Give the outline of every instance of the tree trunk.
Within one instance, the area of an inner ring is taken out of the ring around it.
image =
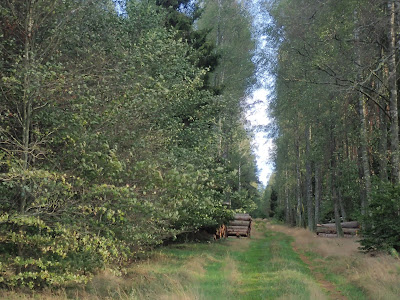
[[[241,162],[239,159],[238,170],[238,190],[240,194],[241,191]]]
[[[332,195],[334,204],[335,216],[335,221],[337,234],[339,237],[343,237],[343,231],[340,218],[339,209],[339,201],[336,192],[336,187],[335,185],[331,188],[333,188],[333,192]],[[333,183],[336,184],[336,183],[337,182]]]
[[[360,152],[361,158],[360,158],[362,174],[361,180],[362,184],[362,188],[364,197],[361,198],[361,211],[362,215],[366,215],[367,207],[369,202],[371,189],[371,183],[369,163],[367,148],[368,147],[367,124],[367,108],[365,96],[359,91],[358,98],[358,113],[359,117],[360,139]],[[361,45],[360,40],[358,24],[358,19],[357,12],[355,12],[355,23],[356,29],[354,33],[356,50],[356,65],[358,69],[357,77],[357,81],[360,82],[362,81],[361,59],[360,46]],[[362,89],[361,85],[359,88]]]
[[[33,18],[33,9],[35,4],[35,0],[32,0],[27,2],[27,13],[25,23],[24,57],[23,58],[24,71],[23,88],[23,97],[22,101],[23,103],[22,126],[22,151],[23,155],[22,160],[22,168],[24,172],[28,170],[29,163],[30,143],[30,131],[32,119],[32,93],[31,80],[32,54],[32,43],[33,27],[34,23]],[[27,201],[26,177],[24,173],[22,180],[22,189],[20,203],[20,212],[24,214]]]
[[[287,224],[290,224],[291,220],[290,213],[289,196],[289,192],[288,183],[289,180],[288,176],[288,172],[286,168],[285,173],[285,219]]]
[[[371,190],[371,183],[369,163],[367,148],[368,146],[367,136],[366,111],[366,105],[364,96],[360,95],[359,98],[359,110],[360,132],[360,152],[361,156],[362,180],[364,193],[362,193],[366,196],[361,199],[361,212],[364,217],[367,213],[367,209],[370,198]]]
[[[387,151],[388,151],[387,147],[388,139],[387,141],[388,136],[387,123],[387,117],[383,111],[379,109],[379,119],[380,123],[379,124],[380,128],[379,149],[379,171],[380,179],[383,181],[387,182],[388,180],[388,171],[387,173],[388,164]],[[385,104],[382,106],[384,107],[387,105]]]
[[[389,178],[388,175],[388,131],[389,117],[390,113],[387,101],[381,97],[379,101],[381,106],[378,110],[379,130],[379,176],[382,181],[387,182]],[[380,76],[383,80],[377,80],[377,86],[378,92],[382,94],[386,93],[386,87],[384,83],[389,82],[387,77],[388,71],[387,66],[384,66],[380,71]],[[381,48],[381,55],[380,55],[382,62],[385,58],[385,50],[383,46]]]
[[[322,183],[321,185],[322,179],[321,168],[320,163],[316,163],[315,168],[315,224],[318,224],[320,221],[320,206],[322,190]]]
[[[311,156],[310,144],[311,138],[311,126],[308,126],[305,131],[306,145],[306,192],[307,212],[308,224],[308,228],[311,232],[315,230],[314,221],[314,216],[312,196],[312,179],[311,160],[310,156]]]
[[[330,133],[330,147],[331,167],[330,171],[331,175],[331,196],[333,204],[334,209],[334,213],[336,228],[338,236],[342,237],[343,235],[343,231],[341,225],[340,215],[339,210],[339,203],[337,193],[336,178],[337,174],[337,170],[336,162],[337,160],[335,151],[336,149],[336,141],[334,135],[334,126],[332,123]]]
[[[343,220],[341,221],[346,222],[347,220],[347,216],[344,206],[342,194],[340,190],[338,190],[338,200],[340,208],[341,215]]]
[[[389,5],[390,22],[389,45],[389,57],[388,64],[389,74],[388,83],[390,94],[390,98],[389,102],[390,110],[391,122],[390,129],[391,171],[391,178],[393,183],[396,184],[400,183],[399,164],[399,130],[397,98],[397,84],[396,61],[396,5],[395,0],[389,0],[388,7]]]
[[[333,202],[334,208],[334,214],[336,227],[337,233],[339,237],[343,237],[343,231],[342,229],[340,216],[339,209],[339,203],[337,194],[336,179],[336,173],[333,168],[333,170],[331,172],[331,194]],[[335,168],[335,164],[334,162],[332,167]],[[335,157],[331,159],[335,160]]]
[[[302,211],[301,190],[301,183],[300,162],[300,155],[299,142],[297,138],[295,148],[296,146],[296,194],[297,206],[296,210],[297,220],[297,227],[301,227],[303,223],[302,216]]]

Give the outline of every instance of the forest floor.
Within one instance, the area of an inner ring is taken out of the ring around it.
[[[251,238],[239,238],[231,237],[221,241],[206,243],[187,243],[165,247],[155,252],[149,259],[129,268],[125,277],[118,277],[107,271],[98,275],[83,289],[73,288],[55,293],[46,292],[29,296],[14,293],[0,294],[0,299],[141,299],[180,300],[202,299],[207,300],[252,299],[397,299],[400,294],[400,261],[383,254],[373,257],[359,252],[356,240],[346,239],[319,238],[306,230],[287,227],[260,220],[255,223]]]

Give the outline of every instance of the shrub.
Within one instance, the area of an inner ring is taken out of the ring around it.
[[[365,227],[362,231],[363,237],[361,241],[362,249],[367,251],[374,250],[382,250],[389,251],[392,247],[398,251],[400,250],[400,185],[393,185],[389,183],[379,182],[374,185],[372,194],[372,198],[369,207],[368,215],[364,219]]]

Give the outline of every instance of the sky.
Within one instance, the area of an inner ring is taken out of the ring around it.
[[[257,130],[257,128],[264,128],[270,124],[271,120],[268,116],[268,97],[270,93],[267,89],[261,88],[254,91],[247,99],[247,104],[246,118],[249,122],[254,134],[254,138],[252,143],[254,152],[256,156],[257,166],[259,172],[258,176],[261,183],[266,186],[273,171],[273,163],[271,157],[274,145],[272,139],[268,137],[266,130]]]
[[[256,69],[261,70],[256,76],[257,81],[256,86],[259,88],[252,88],[253,91],[246,100],[247,105],[246,118],[250,124],[254,134],[253,145],[253,149],[256,156],[257,165],[259,173],[258,176],[261,183],[266,186],[270,177],[274,170],[274,166],[271,155],[274,147],[273,140],[268,137],[268,133],[266,128],[272,121],[268,114],[268,104],[272,94],[271,90],[273,87],[273,77],[268,72],[268,68],[257,65]],[[253,20],[253,25],[254,31],[253,36],[256,42],[256,48],[254,62],[263,62],[263,59],[257,59],[257,56],[262,55],[267,52],[273,53],[273,48],[268,46],[268,39],[262,30],[272,21],[268,13],[267,13],[263,4],[265,0],[253,0],[250,10]]]

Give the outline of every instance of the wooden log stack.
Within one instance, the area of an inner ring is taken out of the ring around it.
[[[218,228],[217,229],[215,234],[214,235],[214,240],[223,239],[221,238],[226,238],[227,236],[227,229],[225,225],[224,224],[222,225]]]
[[[248,214],[236,214],[233,220],[228,224],[227,229],[227,235],[230,236],[235,236],[239,237],[241,236],[250,237],[251,233],[252,217]]]
[[[316,232],[318,236],[325,237],[337,237],[336,223],[327,223],[325,224],[317,224],[317,227]],[[357,221],[352,221],[350,222],[342,222],[341,224],[344,235],[344,237],[353,237],[359,235],[360,225]]]

